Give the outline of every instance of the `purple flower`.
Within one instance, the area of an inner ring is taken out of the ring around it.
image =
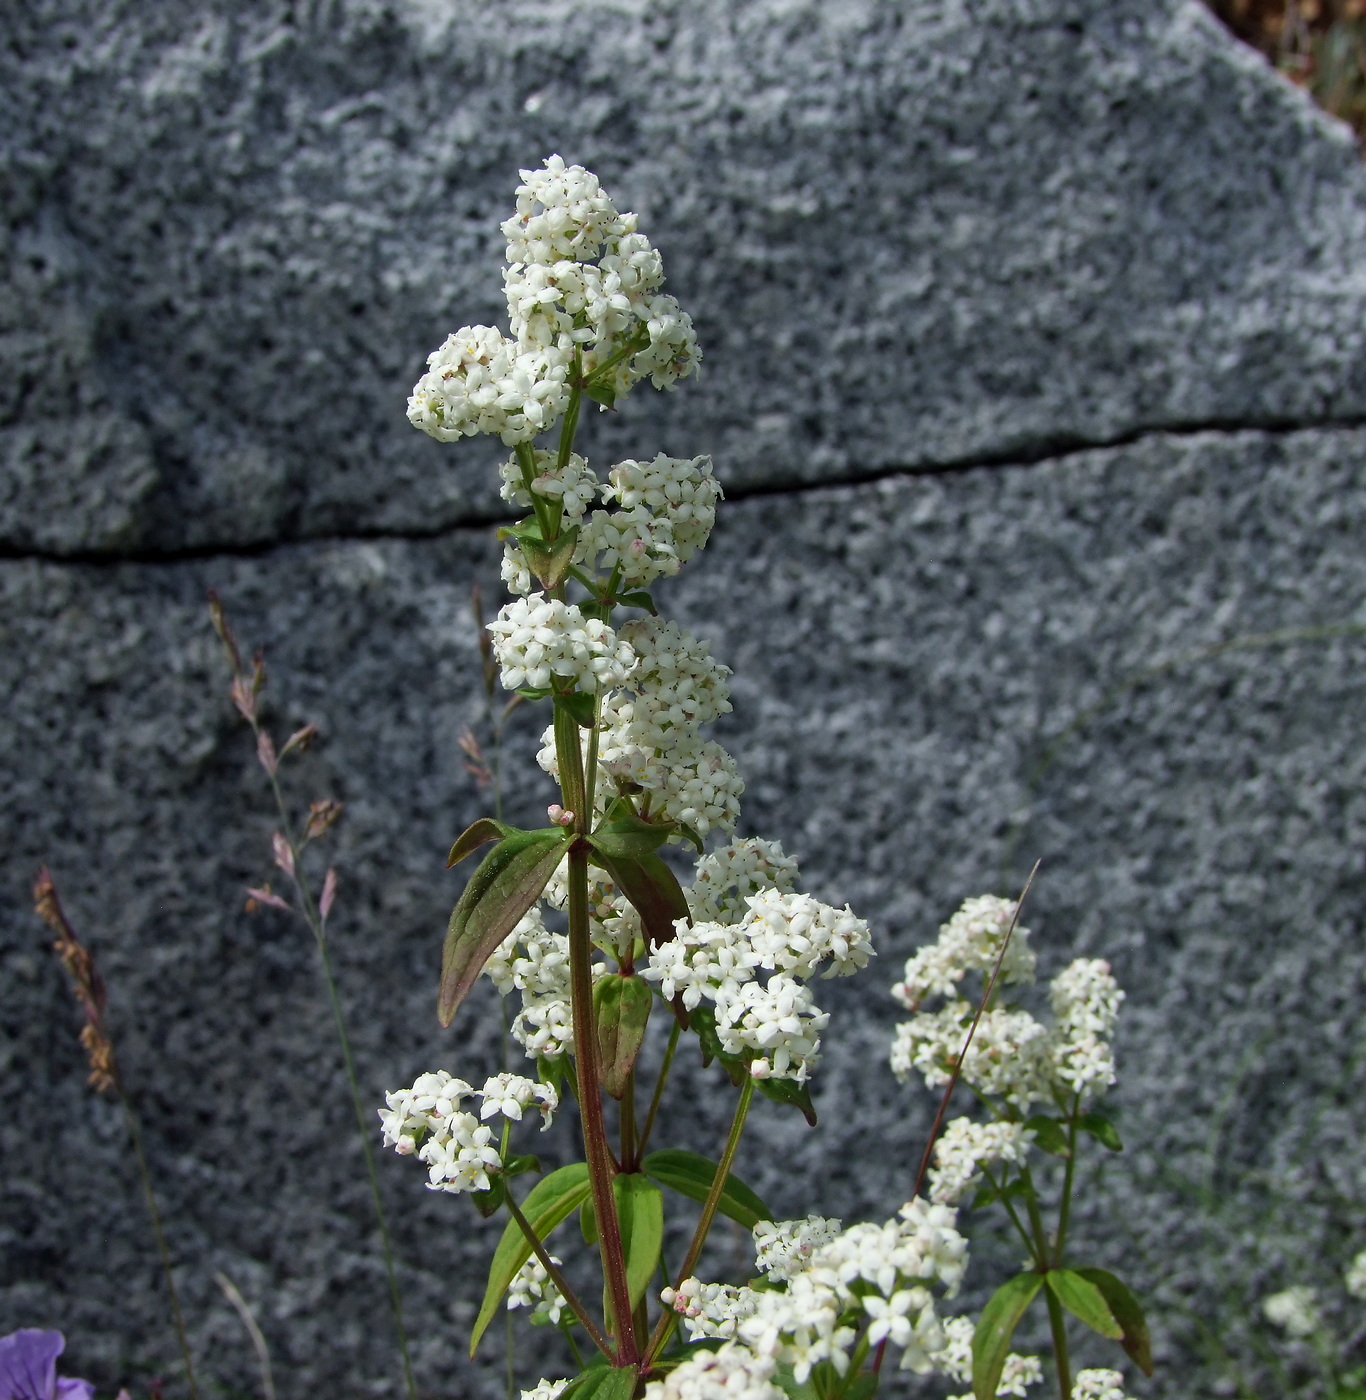
[[[80,1379],[56,1377],[56,1360],[65,1348],[62,1332],[28,1328],[19,1330],[0,1339],[0,1400],[93,1400],[94,1388],[90,1382]]]

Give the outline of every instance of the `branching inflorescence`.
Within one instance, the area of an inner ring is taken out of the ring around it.
[[[430,1189],[469,1196],[483,1215],[508,1212],[470,1350],[502,1304],[589,1339],[602,1357],[573,1380],[541,1381],[525,1399],[631,1400],[778,1399],[867,1400],[891,1346],[906,1368],[970,1381],[977,1396],[1018,1395],[1042,1373],[1038,1361],[1008,1352],[1015,1321],[1039,1288],[1146,1360],[1146,1336],[1131,1296],[1061,1266],[1077,1132],[1114,1133],[1081,1107],[1114,1079],[1107,1040],[1121,996],[1103,962],[1076,962],[1053,983],[1053,1028],[997,998],[1033,975],[1033,957],[1009,900],[972,900],[908,966],[895,994],[917,1014],[897,1032],[892,1067],[937,1087],[961,1075],[990,1111],[987,1121],[953,1120],[938,1144],[928,1198],[914,1196],[886,1223],[845,1225],[816,1216],[781,1223],[730,1170],[755,1092],[815,1119],[809,1088],[828,1022],[811,984],[862,970],[874,954],[866,922],[799,891],[797,863],[774,841],[734,835],[744,786],[732,757],[702,730],[730,708],[728,674],[701,640],[659,616],[649,585],[676,572],[706,546],[722,493],[707,457],[623,461],[598,474],[575,446],[583,401],[611,408],[642,381],[669,390],[701,361],[690,319],[663,290],[661,255],[586,170],[555,157],[522,176],[515,214],[504,223],[509,330],[464,326],[435,351],[408,404],[410,422],[441,441],[492,433],[513,450],[501,469],[503,498],[527,514],[504,531],[503,578],[513,596],[487,629],[504,688],[551,709],[538,763],[560,786],[545,827],[527,831],[484,818],[454,843],[451,865],[492,843],[452,914],[443,957],[438,1015],[447,1024],[481,973],[518,1005],[510,1027],[535,1073],[497,1075],[478,1089],[444,1071],[424,1073],[380,1110],[385,1144],[424,1163]],[[989,1179],[1018,1224],[1015,1176],[1029,1190],[1031,1267],[1012,1318],[940,1319],[940,1300],[957,1292],[968,1262],[955,1208],[973,1184]],[[676,1147],[651,1150],[669,1069],[683,1035],[697,1036],[704,1063],[719,1062],[736,1092],[731,1129],[719,1162]],[[579,1115],[585,1160],[556,1168],[522,1197],[515,1178],[542,1173],[538,1159],[513,1151],[513,1130],[573,1098]],[[718,1211],[754,1230],[757,1276],[745,1284],[702,1283],[693,1271]],[[600,1252],[605,1291],[599,1315],[574,1293],[545,1241],[575,1211]],[[1060,1139],[1068,1151],[1062,1223],[1046,1241],[1027,1160],[1032,1146],[1054,1151]],[[685,1257],[672,1273],[661,1262],[665,1189],[703,1206]],[[642,1119],[637,1102],[637,1060],[652,1013],[672,1019],[667,1049]],[[1058,1360],[1064,1394],[1106,1396],[1115,1372],[1070,1374]],[[999,966],[981,1007],[963,998],[964,978]],[[697,856],[686,886],[660,852]],[[617,1101],[618,1141],[609,1143],[603,1096]],[[1060,1110],[1048,1129],[1029,1110],[1042,1101]]]

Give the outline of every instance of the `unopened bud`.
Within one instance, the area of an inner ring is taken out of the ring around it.
[[[572,826],[576,815],[571,811],[564,808],[559,804],[551,804],[547,809],[548,817],[552,823],[565,828]]]

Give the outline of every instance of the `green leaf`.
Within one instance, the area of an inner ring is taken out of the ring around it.
[[[593,988],[593,996],[599,1055],[599,1076],[606,1091],[615,1099],[621,1100],[626,1091],[630,1075],[644,1038],[653,1000],[651,989],[643,979],[633,974],[609,974],[598,979]]]
[[[797,1382],[789,1365],[779,1365],[772,1378],[774,1382],[790,1400],[821,1400],[811,1377],[803,1382]]]
[[[1144,1312],[1136,1297],[1120,1279],[1108,1271],[1097,1268],[1078,1268],[1075,1272],[1098,1289],[1123,1332],[1120,1342],[1125,1351],[1148,1376],[1153,1374],[1150,1336]]]
[[[876,1393],[880,1378],[875,1374],[864,1372],[850,1378],[841,1393],[841,1400],[868,1400]]]
[[[584,383],[582,391],[586,397],[611,409],[615,407],[616,395],[614,390],[608,383],[589,380]]]
[[[654,616],[658,615],[654,601],[650,593],[644,590],[635,590],[617,595],[617,602],[622,605],[642,609]]]
[[[506,1188],[502,1175],[494,1178],[488,1190],[470,1192],[471,1200],[481,1217],[487,1219],[492,1217],[503,1205],[506,1194]]]
[[[1024,1130],[1033,1132],[1036,1146],[1045,1152],[1055,1156],[1065,1157],[1069,1156],[1068,1137],[1059,1121],[1047,1115],[1036,1115],[1025,1121]]]
[[[539,896],[574,837],[557,828],[540,831],[518,832],[500,839],[474,872],[452,913],[443,952],[438,1019],[446,1027],[488,959]]]
[[[1047,1272],[1045,1280],[1050,1290],[1060,1303],[1094,1331],[1113,1340],[1122,1340],[1125,1331],[1118,1322],[1099,1287],[1075,1271],[1067,1269],[1054,1269]]]
[[[537,1183],[521,1206],[522,1212],[538,1239],[542,1241],[588,1197],[590,1187],[587,1164],[580,1162],[557,1169]],[[531,1256],[532,1248],[515,1220],[509,1220],[494,1254],[482,1305],[472,1333],[469,1351],[472,1357],[484,1332],[493,1318],[506,1291],[515,1275]]]
[[[589,691],[573,691],[566,693],[556,693],[554,697],[555,706],[568,712],[580,728],[591,729],[597,721],[596,693]]]
[[[587,1246],[596,1246],[598,1242],[598,1235],[594,1203],[590,1192],[580,1208],[579,1215],[579,1220],[582,1237]]]
[[[1111,1152],[1119,1152],[1123,1150],[1123,1144],[1113,1123],[1103,1112],[1091,1111],[1078,1118],[1078,1126]]]
[[[597,850],[595,863],[607,870],[617,888],[621,890],[640,915],[647,942],[652,948],[676,937],[674,923],[678,918],[691,919],[687,900],[675,875],[657,854],[648,854],[635,857],[617,857]]]
[[[516,830],[490,818],[481,818],[465,830],[452,846],[447,862],[447,869],[451,868],[483,844],[503,838]]]
[[[612,1180],[626,1266],[628,1290],[633,1308],[642,1300],[658,1266],[663,1239],[664,1217],[662,1192],[645,1174],[620,1174]]]
[[[539,1174],[542,1170],[542,1166],[538,1157],[528,1154],[511,1156],[504,1165],[503,1173],[504,1177],[513,1177],[530,1171]]]
[[[590,845],[601,854],[610,858],[638,859],[651,854],[658,849],[677,828],[672,823],[662,824],[648,822],[631,812],[629,816],[623,816],[601,823],[587,838]]]
[[[1014,1333],[1026,1310],[1042,1286],[1043,1276],[1032,1271],[1018,1275],[1001,1286],[988,1302],[982,1313],[973,1337],[973,1390],[976,1400],[995,1400],[997,1389]]]
[[[524,535],[520,537],[522,549],[530,569],[548,593],[562,582],[572,563],[579,535],[579,527],[575,525],[559,534],[554,541],[547,543],[538,538],[534,540]]]
[[[648,1154],[641,1163],[643,1171],[655,1181],[698,1203],[706,1202],[719,1165],[696,1153],[681,1149],[665,1149]],[[771,1210],[755,1192],[731,1172],[727,1177],[718,1205],[719,1212],[751,1231],[755,1225],[775,1218]]]
[[[577,605],[582,615],[587,618],[595,618],[605,622],[609,621],[614,605],[613,603],[590,599],[578,603]]]
[[[749,1073],[748,1062],[742,1057],[730,1054],[722,1046],[716,1029],[714,1009],[705,1005],[699,1005],[690,1014],[690,1027],[698,1036],[704,1067],[708,1067],[713,1060],[719,1061],[727,1071],[733,1085],[740,1087]]]
[[[817,1115],[812,1102],[808,1086],[790,1079],[770,1078],[755,1079],[755,1086],[762,1095],[776,1103],[793,1106],[801,1111],[809,1126],[817,1126]]]
[[[575,1400],[631,1400],[638,1376],[637,1367],[613,1367],[606,1365],[597,1365],[588,1369],[569,1384],[561,1394],[561,1400],[571,1397]]]
[[[972,1210],[980,1209],[999,1200],[1011,1200],[1028,1195],[1028,1189],[1022,1180],[1016,1180],[1009,1183],[1000,1191],[988,1186],[980,1188],[968,1208]]]

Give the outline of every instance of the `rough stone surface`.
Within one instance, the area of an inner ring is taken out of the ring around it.
[[[1362,705],[1366,430],[1156,437],[1037,465],[822,489],[732,503],[709,550],[665,602],[735,668],[735,712],[718,728],[749,779],[744,822],[803,856],[808,887],[871,918],[882,957],[862,978],[820,987],[834,1018],[818,1086],[819,1130],[761,1106],[740,1167],[782,1212],[886,1213],[903,1197],[933,1105],[924,1090],[897,1088],[883,1061],[897,1009],[884,992],[904,958],[967,893],[1014,888],[1033,858],[1045,860],[1030,919],[1048,972],[1076,953],[1110,956],[1129,996],[1119,1040],[1124,1156],[1109,1162],[1080,1236],[1150,1297],[1166,1369],[1142,1395],[1191,1396],[1191,1308],[1239,1347],[1236,1308],[1208,1300],[1225,1267],[1244,1302],[1292,1278],[1323,1282],[1363,1242],[1360,1115],[1363,800]],[[127,1076],[137,1095],[203,1370],[221,1384],[254,1385],[245,1340],[210,1279],[222,1267],[256,1304],[287,1390],[391,1394],[395,1378],[385,1300],[332,1032],[306,930],[242,908],[242,885],[268,877],[269,811],[246,733],[229,708],[203,593],[218,587],[246,643],[267,647],[276,732],[315,717],[326,739],[294,778],[296,802],[330,792],[349,802],[334,855],[343,874],[334,948],[367,1098],[440,1063],[473,1077],[496,1067],[497,1013],[484,995],[443,1035],[432,1015],[439,938],[459,878],[441,870],[448,840],[481,809],[456,741],[483,708],[467,590],[494,567],[484,531],[436,541],[287,545],[259,558],[97,566],[21,560],[2,565],[5,899],[0,1152],[5,1163],[0,1330],[37,1320],[67,1329],[75,1367],[106,1385],[174,1367],[158,1280],[118,1113],[84,1089],[74,1007],[23,900],[22,877],[49,861],[106,971]],[[387,1155],[380,1165],[401,1254],[424,1394],[494,1394],[501,1380],[496,1346],[474,1367],[460,1357],[491,1236],[463,1203],[426,1194],[416,1165]],[[530,820],[552,792],[530,760],[541,717],[521,711],[511,722],[508,813]],[[720,1144],[724,1107],[700,1108],[701,1071],[687,1067],[671,1101],[688,1125],[677,1140]],[[1010,1242],[986,1228],[967,1305],[1015,1259]],[[1205,1208],[1183,1198],[1177,1173],[1200,1183],[1209,1169],[1215,1190]],[[725,1240],[715,1267],[743,1268],[743,1242]],[[570,1149],[558,1129],[539,1146],[551,1161]],[[522,1352],[524,1382],[542,1360]]]
[[[495,262],[516,171],[555,149],[596,169],[657,240],[707,351],[706,378],[682,397],[634,402],[600,435],[602,451],[713,450],[724,480],[739,487],[866,476],[887,468],[1017,458],[1177,425],[1308,423],[1366,413],[1366,182],[1350,136],[1226,37],[1196,3],[1077,0],[916,1],[676,0],[614,4],[432,0],[234,6],[175,0],[116,8],[56,0],[14,14],[3,64],[4,291],[0,295],[0,544],[55,554],[174,550],[332,534],[429,532],[497,509],[487,473],[449,471],[439,448],[409,432],[397,411],[430,349],[459,324],[502,316]]]

